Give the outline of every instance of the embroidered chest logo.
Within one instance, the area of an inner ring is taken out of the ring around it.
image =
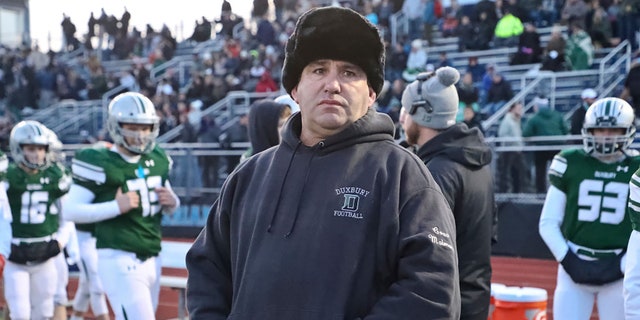
[[[340,210],[334,210],[333,217],[340,217],[356,219],[363,219],[363,213],[359,211],[360,202],[362,198],[366,198],[370,192],[364,189],[357,187],[342,187],[335,189],[335,191],[337,196],[343,196],[340,200],[341,204]]]

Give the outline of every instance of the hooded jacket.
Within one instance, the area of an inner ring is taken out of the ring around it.
[[[461,319],[487,319],[490,300],[490,290],[492,270],[490,260],[492,243],[496,236],[497,221],[492,173],[490,167],[492,153],[479,130],[475,128],[469,129],[464,123],[459,123],[442,132],[419,148],[417,154],[424,162],[440,187],[455,216],[462,306]]]
[[[439,187],[417,157],[393,142],[394,127],[389,117],[370,109],[367,114],[340,132],[309,148],[300,142],[301,114],[296,112],[286,123],[280,144],[248,159],[229,176],[209,214],[208,221],[187,255],[188,282],[187,297],[189,313],[192,319],[391,319],[457,319],[459,315],[459,296],[454,219]]]
[[[251,108],[249,114],[249,120],[248,131],[252,149],[252,154],[258,153],[278,144],[280,139],[278,129],[278,123],[283,110],[288,106],[268,100],[264,100],[254,104]]]

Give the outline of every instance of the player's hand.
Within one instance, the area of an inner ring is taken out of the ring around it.
[[[156,187],[154,190],[158,196],[158,201],[161,206],[173,208],[177,205],[176,200],[171,191],[168,189],[164,187]]]
[[[5,264],[5,258],[4,256],[0,254],[0,278],[4,277],[3,276],[3,271]]]
[[[117,202],[121,214],[124,214],[130,211],[130,210],[138,207],[140,203],[140,198],[138,193],[134,191],[130,191],[126,193],[122,193],[121,188],[118,188],[115,198]]]

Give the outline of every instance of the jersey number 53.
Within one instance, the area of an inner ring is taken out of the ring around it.
[[[585,179],[580,184],[578,199],[579,210],[578,211],[578,220],[592,222],[598,219],[600,223],[617,225],[621,223],[624,219],[626,211],[629,185],[625,183],[613,182],[604,183],[606,181]]]

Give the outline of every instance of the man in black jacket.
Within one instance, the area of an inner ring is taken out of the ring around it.
[[[490,261],[492,243],[495,239],[496,223],[496,210],[494,198],[492,173],[490,167],[492,153],[478,128],[468,128],[466,124],[455,122],[459,101],[455,86],[460,76],[457,70],[449,67],[443,67],[430,74],[422,74],[405,89],[402,100],[403,112],[400,120],[405,131],[407,143],[417,146],[417,154],[425,163],[442,190],[454,214],[456,226],[462,308],[460,320],[485,320],[488,316],[490,300],[490,288],[492,271]]]
[[[326,320],[331,319],[413,319],[447,320],[459,318],[460,302],[454,218],[438,185],[417,157],[395,143],[393,139],[394,125],[387,115],[376,112],[372,106],[382,89],[384,78],[384,48],[377,29],[361,15],[350,9],[334,7],[313,8],[301,16],[287,44],[282,77],[283,87],[299,105],[301,111],[292,115],[284,126],[279,144],[249,158],[231,173],[211,209],[206,225],[187,254],[187,304],[190,319]]]

